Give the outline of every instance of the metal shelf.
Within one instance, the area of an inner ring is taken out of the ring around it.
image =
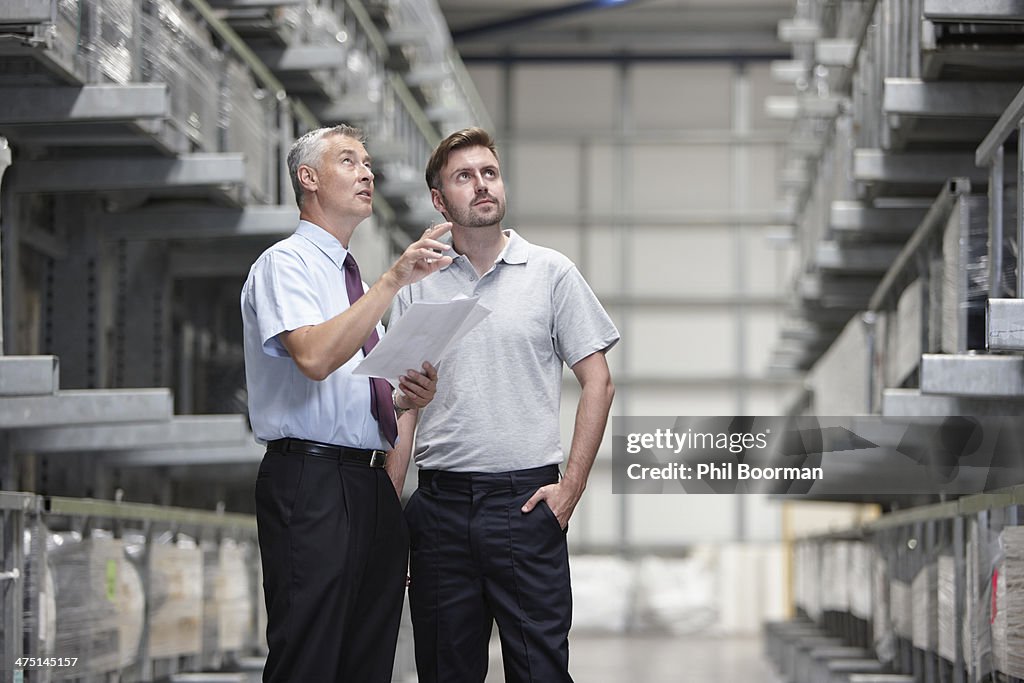
[[[133,451],[137,449],[153,449],[168,446],[179,446],[185,449],[225,444],[255,445],[243,415],[200,415],[196,416],[175,416],[164,422],[103,425],[94,424],[26,429],[18,430],[11,435],[10,447],[16,451],[42,453]]]
[[[59,389],[59,360],[54,356],[0,356],[0,397],[8,397],[32,395],[54,395]]]
[[[67,425],[101,424],[127,422],[144,422],[170,419],[172,412],[172,398],[169,388],[146,389],[66,390],[47,396],[0,397],[0,429],[17,429],[33,427],[59,427]]]

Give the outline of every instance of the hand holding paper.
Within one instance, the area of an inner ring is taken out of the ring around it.
[[[425,361],[436,366],[445,351],[486,317],[491,311],[479,303],[478,298],[463,298],[441,303],[415,302],[388,331],[370,353],[353,369],[353,374],[384,378],[397,387],[401,376],[411,369],[420,369]]]

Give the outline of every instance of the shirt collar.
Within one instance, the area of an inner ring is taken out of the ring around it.
[[[339,270],[343,268],[344,261],[349,252],[333,235],[315,224],[301,219],[295,233],[309,241],[333,261]]]
[[[494,263],[503,262],[512,265],[524,264],[528,262],[529,243],[512,229],[502,230],[508,238],[506,245],[499,254]],[[465,258],[463,254],[454,253],[453,262]],[[445,271],[451,264],[440,269]]]

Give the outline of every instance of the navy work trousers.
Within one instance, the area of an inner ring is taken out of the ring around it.
[[[488,665],[488,643],[494,621],[498,624],[506,683],[572,683],[568,671],[568,637],[572,608],[566,536],[549,507],[543,501],[528,514],[520,508],[541,486],[558,482],[558,467],[552,466],[502,473],[463,473],[421,470],[418,487],[405,509],[410,536],[410,600],[419,683],[483,683]]]
[[[270,451],[265,456],[258,475],[255,492],[259,540],[268,617],[267,634],[269,653],[263,676],[264,683],[390,683],[405,589],[408,537],[398,496],[384,469],[324,457]]]

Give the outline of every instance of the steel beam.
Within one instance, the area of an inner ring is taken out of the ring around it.
[[[202,277],[239,277],[243,279],[248,273],[253,263],[259,255],[260,250],[233,250],[227,253],[220,253],[215,251],[190,249],[180,249],[172,252],[170,257],[169,274],[171,278],[182,279]]]
[[[0,429],[17,429],[34,427],[152,421],[170,419],[172,412],[172,398],[170,390],[165,388],[148,389],[122,389],[61,391],[51,396],[29,396],[0,398]]]
[[[57,392],[59,385],[59,359],[55,356],[0,356],[0,396],[52,395]]]
[[[888,114],[896,114],[920,117],[967,118],[998,118],[1012,101],[1020,87],[1014,82],[931,82],[910,78],[885,78],[883,110]]]
[[[378,183],[377,190],[386,197],[390,199],[400,199],[411,195],[415,195],[423,192],[425,184],[422,178],[417,178],[414,176],[411,178],[393,178],[395,179],[384,178]]]
[[[255,53],[271,70],[281,72],[305,72],[326,69],[339,69],[344,67],[346,63],[346,49],[340,46],[304,46],[259,50]]]
[[[1024,299],[988,299],[987,316],[987,332],[988,348],[992,350],[1010,350],[1017,351],[1024,350]]]
[[[801,116],[816,118],[831,118],[837,116],[841,110],[845,99],[837,96],[802,96],[798,97],[786,96],[767,96],[765,100],[765,111],[771,118],[786,119],[791,119]]]
[[[93,499],[77,498],[49,497],[45,501],[45,512],[49,514],[89,518],[116,519],[138,521],[149,521],[157,523],[204,526],[256,531],[255,516],[235,513],[221,513],[196,509],[137,503],[127,503]]]
[[[975,159],[978,166],[985,166],[991,163],[996,153],[997,148],[1001,148],[1017,128],[1024,117],[1024,88],[1022,88],[1003,112],[993,128],[986,136],[976,151]]]
[[[32,24],[52,22],[54,18],[52,10],[54,6],[51,2],[41,2],[37,0],[5,0],[0,6],[0,23],[9,24]]]
[[[79,88],[63,87],[5,88],[3,103],[0,107],[0,125],[61,123],[127,120],[142,118],[165,117],[169,115],[169,101],[166,84],[129,84],[125,85],[87,85]]]
[[[924,0],[923,12],[924,18],[931,21],[948,22],[1004,22],[1015,23],[1024,22],[1024,0]]]
[[[319,119],[327,123],[332,123],[356,120],[364,120],[378,116],[380,105],[361,95],[348,95],[337,100],[322,104],[312,103],[311,109]]]
[[[278,205],[274,206],[251,206],[240,209],[228,209],[216,207],[194,207],[162,210],[140,210],[102,216],[98,221],[109,237],[130,240],[194,239],[252,236],[290,235],[298,224],[299,212],[296,206]]]
[[[121,467],[146,467],[188,465],[192,466],[205,465],[259,463],[267,450],[255,442],[243,445],[156,449],[143,449],[123,451],[103,456],[103,460],[106,464]]]
[[[19,430],[11,435],[11,448],[21,452],[48,453],[97,451],[116,451],[155,448],[166,446],[205,446],[215,444],[232,444],[237,445],[251,442],[253,438],[242,415],[192,415],[174,417],[169,421],[120,425],[87,425]]]
[[[912,153],[887,153],[878,149],[857,149],[854,153],[854,176],[857,181],[934,184],[938,187],[950,178],[957,177],[967,178],[973,183],[984,185],[988,179],[987,170],[978,168],[969,154],[916,152]]]
[[[777,34],[780,41],[788,43],[810,43],[819,39],[822,31],[821,26],[813,20],[799,19],[781,19],[777,25]]]
[[[273,7],[304,4],[306,0],[208,0],[211,7],[221,9],[244,8],[256,8]]]
[[[927,213],[928,205],[903,207],[872,207],[856,201],[837,200],[832,202],[830,212],[830,225],[832,229],[841,233],[851,233],[890,234],[904,237],[910,235]]]
[[[229,185],[242,185],[246,178],[243,154],[188,154],[172,159],[127,157],[30,161],[17,164],[13,169],[14,179],[12,189],[19,192],[75,192],[172,188]]]
[[[944,394],[956,396],[993,397],[1024,398],[1024,356],[985,356],[962,354],[923,354],[921,366],[921,392],[928,394]]]
[[[945,395],[927,395],[916,389],[890,388],[883,391],[881,412],[884,417],[909,417],[988,416],[1020,415],[1024,409],[1024,398],[1020,401],[1008,401],[1004,398],[994,399],[977,398]]]
[[[884,273],[894,261],[900,250],[899,245],[853,244],[843,244],[831,241],[821,241],[816,247],[816,265],[823,270],[857,273]]]
[[[853,39],[819,39],[815,44],[815,59],[820,65],[847,68],[851,68],[859,46]]]
[[[773,80],[779,83],[792,84],[797,83],[800,79],[808,77],[809,69],[806,63],[800,60],[773,60],[770,65],[770,72]]]

